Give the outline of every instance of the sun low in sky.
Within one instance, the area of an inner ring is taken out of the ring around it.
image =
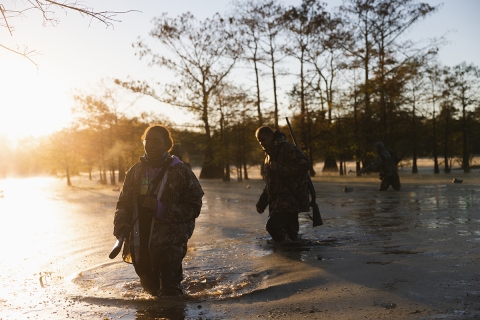
[[[216,1],[212,0],[146,1],[148,0],[126,1],[97,0],[84,2],[99,9],[119,11],[136,10],[116,17],[121,21],[115,23],[113,28],[107,28],[101,23],[91,23],[88,19],[71,12],[66,16],[62,11],[57,12],[60,22],[56,27],[47,26],[43,27],[40,19],[30,16],[15,22],[15,29],[11,36],[5,29],[1,29],[0,36],[2,40],[21,47],[25,46],[40,53],[33,58],[38,65],[38,69],[29,61],[13,54],[0,50],[0,136],[7,136],[12,142],[20,137],[45,135],[61,129],[69,125],[73,118],[71,112],[74,102],[72,98],[73,92],[77,89],[94,93],[92,89],[103,78],[117,78],[125,81],[129,77],[136,80],[167,83],[172,80],[166,76],[165,71],[155,67],[148,67],[147,61],[138,59],[132,46],[139,38],[148,39],[152,26],[152,18],[167,12],[172,18],[189,10],[201,19],[226,10],[231,0]],[[480,65],[478,58],[480,25],[477,18],[480,7],[480,0],[459,0],[457,1],[445,1],[438,11],[416,25],[407,36],[421,39],[441,36],[453,30],[446,38],[450,42],[440,49],[440,62],[452,66],[464,61]],[[136,112],[148,110],[171,114],[177,110],[172,107],[168,109],[151,100],[142,99],[136,107]],[[181,123],[192,119],[179,112],[179,116],[172,117],[173,121]],[[329,10],[342,4],[342,0],[326,0]],[[283,0],[284,5],[298,5],[302,0]],[[443,0],[422,0],[432,5],[439,5]]]
[[[69,90],[65,85],[43,70],[37,70],[36,67],[24,59],[18,57],[3,55],[0,61],[0,70],[4,75],[8,74],[8,77],[4,76],[0,76],[0,88],[8,88],[8,90],[2,90],[0,101],[0,135],[6,136],[9,140],[14,141],[21,137],[32,136],[36,137],[48,134],[54,131],[59,130],[72,120],[72,116],[70,111],[71,99],[65,94]]]

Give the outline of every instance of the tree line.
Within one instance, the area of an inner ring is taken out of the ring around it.
[[[279,78],[288,78],[288,102],[302,147],[312,163],[324,161],[323,171],[338,171],[344,175],[344,161],[355,159],[357,171],[372,160],[372,146],[378,140],[412,158],[412,172],[417,173],[417,156],[431,156],[435,162],[435,173],[439,172],[438,163],[442,161],[446,173],[457,158],[465,172],[469,172],[471,158],[479,147],[472,138],[478,131],[478,66],[462,63],[452,67],[443,66],[436,60],[438,51],[445,42],[442,37],[422,42],[408,39],[407,33],[414,24],[435,13],[440,7],[413,0],[345,0],[342,7],[329,11],[323,2],[315,0],[304,0],[297,6],[285,6],[275,0],[234,1],[229,12],[223,15],[217,14],[204,20],[198,20],[189,12],[174,18],[165,13],[154,20],[150,37],[165,50],[153,49],[148,41],[140,40],[133,44],[140,59],[145,59],[150,67],[158,66],[173,71],[176,82],[152,84],[145,81],[116,79],[116,83],[136,93],[151,96],[158,101],[194,112],[204,127],[205,152],[201,178],[225,178],[228,169],[221,165],[229,154],[224,142],[229,130],[239,119],[229,119],[228,108],[234,115],[250,105],[249,122],[279,128]],[[287,71],[281,69],[288,63],[290,67]],[[310,173],[315,175],[312,165]]]
[[[374,158],[373,145],[379,140],[411,161],[412,173],[418,173],[417,161],[418,157],[431,157],[434,162],[433,173],[439,173],[441,167],[447,174],[457,162],[465,172],[470,172],[471,160],[480,150],[477,137],[480,129],[480,72],[478,66],[462,62],[454,66],[445,66],[437,61],[437,55],[445,41],[442,37],[421,42],[406,37],[412,26],[436,12],[440,7],[412,0],[346,0],[341,7],[331,10],[318,0],[304,0],[297,6],[285,6],[277,0],[233,1],[228,12],[198,21],[190,12],[174,18],[165,13],[154,19],[149,41],[140,39],[133,45],[139,58],[146,61],[149,67],[160,67],[170,71],[174,80],[167,83],[127,79],[114,79],[117,88],[125,88],[135,95],[151,97],[159,102],[194,114],[200,126],[192,125],[186,128],[148,114],[133,118],[115,112],[114,101],[104,96],[76,95],[78,118],[71,127],[49,138],[57,137],[55,162],[62,162],[65,171],[73,169],[66,164],[78,163],[89,172],[94,168],[100,168],[102,183],[106,183],[108,174],[112,183],[123,178],[125,169],[135,162],[142,151],[137,139],[150,121],[165,123],[202,168],[199,178],[221,178],[228,181],[233,172],[239,180],[248,178],[248,168],[261,162],[262,155],[253,135],[256,128],[264,124],[285,131],[281,124],[282,103],[287,105],[296,136],[311,162],[310,175],[315,176],[313,164],[323,161],[323,171],[346,174],[345,162],[355,160],[357,172]]]

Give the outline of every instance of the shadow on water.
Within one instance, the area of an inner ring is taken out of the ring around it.
[[[133,316],[118,315],[123,319],[149,320],[162,319],[180,320],[191,319],[215,319],[214,315],[211,311],[206,309],[197,301],[188,301],[188,299],[178,298],[163,298],[144,300],[133,300],[115,299],[92,297],[79,297],[74,300],[94,305],[127,308],[135,311]]]
[[[276,244],[269,240],[264,250],[269,250],[271,253],[276,254],[295,261],[303,261],[301,262],[316,260],[322,261],[329,260],[333,260],[333,258],[326,257],[322,255],[322,248],[327,247],[335,247],[349,240],[338,238],[330,238],[319,240],[314,240],[302,237],[300,241],[296,241],[286,244]]]

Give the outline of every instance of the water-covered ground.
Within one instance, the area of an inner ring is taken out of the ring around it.
[[[132,266],[122,262],[120,257],[110,261],[108,254],[115,241],[112,235],[112,220],[118,191],[116,186],[103,187],[82,177],[73,180],[74,187],[65,187],[65,181],[51,178],[10,179],[0,180],[0,319],[247,319],[256,318],[300,319],[460,319],[480,317],[480,174],[402,175],[402,192],[377,192],[379,181],[373,177],[318,177],[314,182],[324,222],[324,226],[313,228],[306,215],[301,215],[301,232],[305,241],[301,246],[280,247],[268,243],[269,237],[264,228],[267,215],[256,214],[255,205],[264,183],[258,179],[241,182],[201,181],[205,194],[203,207],[184,262],[184,299],[156,299],[143,292]],[[463,183],[451,183],[454,177],[463,179]],[[348,192],[343,191],[344,187],[354,188]]]

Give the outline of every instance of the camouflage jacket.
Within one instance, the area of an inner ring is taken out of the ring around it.
[[[397,165],[400,159],[400,157],[393,151],[385,148],[372,162],[371,164],[366,167],[361,171],[365,172],[369,172],[378,168],[379,172],[381,178],[385,177],[389,177],[393,176],[398,173]]]
[[[274,137],[274,149],[271,155],[266,155],[264,166],[264,179],[266,183],[265,187],[257,203],[257,207],[263,211],[268,205],[270,215],[277,213],[296,213],[309,211],[308,174],[308,160],[304,153],[294,145],[288,142],[284,134],[276,130]],[[275,161],[277,165],[275,171],[271,167],[271,161]]]
[[[202,198],[204,194],[199,182],[193,172],[176,157],[168,155],[167,159],[173,160],[162,179],[156,188],[154,194],[158,194],[157,198],[164,206],[164,213],[161,220],[152,216],[152,220],[149,238],[149,249],[151,253],[157,247],[186,243],[193,233],[195,225],[195,219],[199,216],[202,205]],[[126,222],[131,225],[135,221],[127,243],[124,247],[123,256],[124,261],[131,263],[130,247],[135,249],[135,257],[139,257],[140,244],[137,200],[140,190],[141,181],[145,174],[147,165],[141,161],[134,165],[128,170],[124,184],[118,200],[115,214],[114,223]]]

